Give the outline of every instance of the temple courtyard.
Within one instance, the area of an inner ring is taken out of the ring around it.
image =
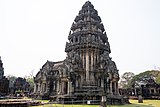
[[[143,100],[143,103],[138,103],[138,100],[130,100],[130,103],[132,104],[120,105],[107,105],[107,107],[159,107],[160,105],[160,100]],[[70,104],[63,104],[65,105],[61,104],[46,104],[48,105],[34,106],[31,107],[99,107],[99,105],[89,105],[83,104],[85,105],[81,104],[83,105],[78,105],[72,104],[74,105]]]
[[[23,103],[26,102],[24,103],[32,102],[32,104],[34,103],[40,106],[30,106],[27,104],[28,106],[23,106],[26,107],[100,107],[100,105],[83,104],[57,104],[52,102],[51,104],[49,101],[50,100],[35,100],[26,98],[24,99],[8,99],[0,100],[0,102],[4,101],[11,102],[14,100],[14,101],[17,100],[15,101]],[[129,100],[131,104],[119,105],[107,105],[107,107],[160,107],[160,100],[143,100],[143,103],[138,103],[138,100]]]

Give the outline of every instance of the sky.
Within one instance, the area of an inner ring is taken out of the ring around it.
[[[59,61],[64,60],[66,56],[65,49],[65,45],[68,40],[67,39],[71,26],[76,16],[81,9],[86,0],[0,0],[0,54],[3,64],[5,76],[9,75],[13,75],[19,77],[29,76],[32,72],[35,75],[47,60],[52,61]],[[115,62],[119,71],[120,76],[125,72],[132,72],[136,74],[148,70],[156,69],[160,69],[160,0],[90,0],[94,7],[98,12],[98,14],[101,18],[105,28],[108,38],[109,44],[110,42],[111,53],[110,55]]]

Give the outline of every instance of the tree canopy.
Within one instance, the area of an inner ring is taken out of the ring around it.
[[[125,72],[121,77],[120,84],[122,88],[129,88],[130,87],[130,83],[132,79],[135,75],[134,73],[130,72]]]
[[[119,83],[122,88],[127,88],[138,87],[142,85],[148,84],[148,83],[152,84],[150,83],[155,83],[160,84],[160,71],[158,70],[147,70],[149,71],[145,71],[136,75],[134,73],[130,72],[126,72],[121,76],[120,83]]]
[[[134,76],[131,81],[131,84],[129,85],[136,86],[143,84],[154,83],[160,84],[160,71],[158,70],[149,70],[151,71],[146,71]]]

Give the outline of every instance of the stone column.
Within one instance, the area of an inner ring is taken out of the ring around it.
[[[93,54],[93,50],[91,50],[91,71],[93,71],[93,65],[94,61],[93,63],[94,59]]]
[[[152,93],[150,88],[149,91],[150,95]]]
[[[50,89],[50,85],[49,87],[50,82],[48,80],[46,83],[46,93],[48,93]]]
[[[56,89],[58,93],[60,90],[60,86],[59,81],[58,79],[56,86],[57,84],[57,89]]]
[[[37,83],[34,83],[34,93],[38,92],[37,91]]]
[[[82,53],[82,57],[83,67],[85,70],[85,54],[83,53],[85,53],[83,49]]]
[[[40,93],[42,93],[43,88],[43,84],[41,82],[40,87]]]
[[[110,81],[110,93],[113,94],[112,87],[112,81]]]
[[[154,95],[156,93],[157,94],[155,87],[154,90]]]
[[[87,49],[86,52],[86,81],[89,81],[89,54]]]
[[[70,81],[68,79],[68,90],[67,94],[70,94]]]
[[[64,93],[64,81],[62,81],[61,85],[61,89],[63,95]]]
[[[62,94],[62,83],[63,82],[59,81],[59,94]]]
[[[42,83],[41,88],[41,93],[44,93],[44,83]]]
[[[82,59],[82,68],[83,66],[83,52],[84,51],[80,50],[80,59]]]
[[[102,79],[101,77],[101,87],[104,87],[103,77]]]
[[[107,93],[110,93],[110,85],[107,81]]]
[[[96,55],[97,57],[96,53],[96,49],[94,52],[94,68],[95,70],[96,62]]]
[[[40,90],[40,83],[38,83],[38,93]]]
[[[42,82],[41,87],[41,93],[43,93],[44,85]]]
[[[97,49],[97,62],[99,62],[99,51]]]
[[[77,79],[76,81],[76,87],[78,87],[79,86],[78,81]]]
[[[93,55],[92,53],[93,61],[93,71],[94,69],[95,64],[94,57],[94,53],[95,55],[94,50],[94,48],[92,51]]]
[[[90,64],[91,68],[91,72],[90,76],[91,74],[90,79],[92,80],[93,84],[95,83],[94,74],[93,72],[94,68],[94,57],[93,52],[95,51],[91,50],[91,66]]]
[[[114,94],[117,94],[117,89],[116,82],[114,82],[114,89],[115,87],[114,91],[115,90]]]
[[[80,36],[78,36],[78,43],[80,43]]]
[[[74,44],[76,40],[75,39],[75,35],[73,38],[73,42]]]
[[[72,92],[72,83],[69,79],[68,84],[68,94],[70,95]]]

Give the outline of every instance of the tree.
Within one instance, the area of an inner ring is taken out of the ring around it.
[[[131,88],[131,82],[132,78],[136,75],[132,72],[125,72],[121,77],[120,84],[122,88]]]
[[[32,78],[26,78],[26,80],[29,84],[29,89],[30,93],[33,92],[34,88],[34,79]]]
[[[155,80],[157,84],[160,84],[160,72],[157,76],[156,80]]]
[[[138,85],[136,86],[140,85],[139,86],[143,84],[144,85],[152,82],[153,84],[154,82],[158,84],[159,82],[160,84],[160,71],[156,70],[149,70],[151,71],[146,71],[134,76],[131,81],[132,86],[133,85]]]
[[[29,76],[25,76],[26,81],[29,83],[29,89],[30,93],[32,93],[34,89],[34,81],[33,72],[32,70]]]

